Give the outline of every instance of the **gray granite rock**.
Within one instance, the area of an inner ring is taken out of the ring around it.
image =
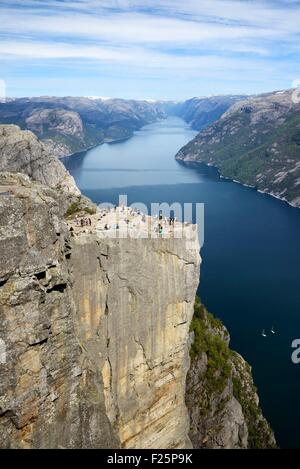
[[[0,125],[0,171],[18,172],[26,174],[35,180],[54,188],[60,189],[74,195],[80,195],[80,191],[77,187],[73,178],[58,159],[47,151],[44,146],[32,132],[28,131],[22,131],[18,126],[12,125]]]
[[[199,276],[199,247],[197,238],[187,248],[184,240],[180,239],[112,239],[102,240],[92,233],[73,238],[61,214],[60,197],[57,191],[29,180],[26,176],[10,174],[0,175],[0,270],[0,337],[6,348],[6,363],[0,363],[0,448],[72,448],[76,447],[175,448],[190,447],[188,414],[185,404],[185,379],[189,364],[189,326],[193,312],[193,304]]]

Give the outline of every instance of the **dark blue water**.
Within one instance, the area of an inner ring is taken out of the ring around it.
[[[176,162],[173,157],[180,147],[193,137],[194,133],[181,119],[170,119],[146,127],[129,140],[118,144],[104,145],[66,160],[65,164],[72,173],[83,192],[95,202],[108,202],[117,203],[119,194],[128,194],[128,203],[143,202],[149,206],[153,202],[205,202],[205,242],[201,253],[203,261],[199,294],[209,310],[222,319],[231,333],[231,346],[243,355],[252,366],[264,413],[270,422],[281,447],[300,447],[299,425],[300,421],[300,365],[291,363],[292,340],[300,337],[300,211],[266,195],[219,178],[217,171],[204,165],[196,168],[188,168]],[[278,331],[275,335],[269,334],[272,326]],[[267,338],[261,336],[262,328],[266,330]]]

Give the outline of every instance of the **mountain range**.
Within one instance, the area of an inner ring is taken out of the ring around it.
[[[223,96],[208,98],[196,98],[182,102],[141,100],[130,100],[94,97],[43,97],[7,99],[0,103],[0,124],[14,124],[25,130],[31,130],[44,144],[51,153],[59,157],[67,156],[87,149],[105,142],[111,142],[129,138],[134,132],[145,125],[165,118],[169,115],[176,115],[182,117],[197,130],[219,118],[239,97]]]
[[[173,115],[181,117],[200,133],[177,153],[176,159],[185,163],[204,163],[218,167],[222,176],[250,186],[286,201],[295,207],[300,207],[300,104],[294,98],[294,90],[286,90],[252,96],[237,95],[197,97],[181,102],[170,101],[134,100],[94,97],[56,97],[8,98],[0,103],[0,124],[16,124],[22,129],[31,130],[41,141],[48,153],[60,157],[74,154],[105,142],[113,142],[131,137],[135,131],[146,125]]]

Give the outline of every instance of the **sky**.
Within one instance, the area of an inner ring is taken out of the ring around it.
[[[219,94],[248,94],[291,88],[300,77],[300,0],[0,0],[0,94],[6,90],[6,96],[103,96],[142,99],[167,99],[180,100],[192,97]]]

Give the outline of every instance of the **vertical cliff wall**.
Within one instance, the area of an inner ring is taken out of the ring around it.
[[[5,346],[5,359],[0,364],[0,448],[114,447],[119,445],[118,438],[114,434],[106,414],[100,370],[94,366],[78,337],[76,322],[77,309],[73,299],[72,284],[68,260],[71,247],[67,228],[61,217],[59,200],[56,191],[32,182],[24,176],[0,174],[0,336]]]
[[[77,447],[177,448],[190,446],[188,435],[189,426],[185,400],[185,378],[189,366],[188,343],[195,294],[199,278],[199,246],[196,238],[188,243],[183,239],[159,239],[133,240],[99,239],[94,233],[72,238],[62,217],[60,200],[56,191],[31,181],[26,176],[6,174],[0,175],[0,253],[2,261],[0,267],[0,336],[5,346],[5,359],[0,362],[0,447],[72,448]]]
[[[102,373],[107,414],[121,441],[122,446],[130,448],[162,448],[185,447],[190,444],[187,438],[189,423],[184,401],[185,395],[185,378],[189,366],[188,343],[189,326],[193,313],[193,305],[199,278],[199,246],[196,239],[186,248],[186,241],[181,239],[144,239],[96,240],[87,235],[74,241],[71,260],[74,278],[74,297],[79,315],[79,338],[87,346],[91,356],[98,360]]]

